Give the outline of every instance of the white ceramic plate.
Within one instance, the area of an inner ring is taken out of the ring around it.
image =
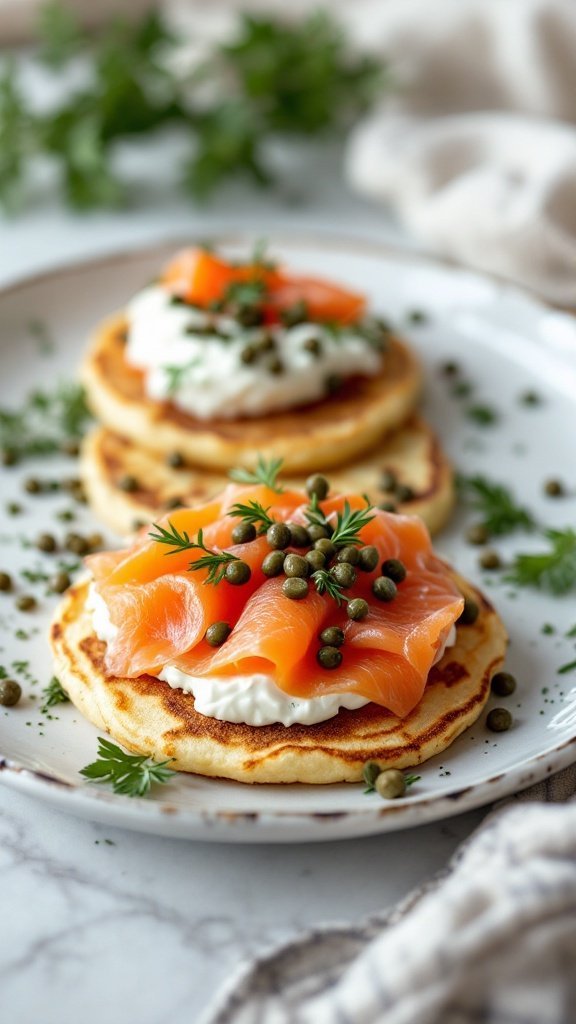
[[[514,715],[514,729],[498,736],[485,730],[484,717],[441,756],[421,767],[421,780],[405,799],[387,803],[355,786],[251,786],[181,775],[146,799],[125,798],[84,782],[77,771],[96,754],[97,732],[70,704],[54,708],[52,720],[39,713],[40,691],[52,674],[45,634],[54,600],[42,595],[39,610],[29,615],[14,610],[14,595],[0,594],[1,666],[24,682],[24,699],[13,709],[0,708],[0,780],[74,814],[129,828],[197,839],[233,841],[277,841],[326,840],[401,829],[471,809],[522,788],[576,759],[576,725],[550,726],[576,680],[576,672],[558,675],[558,668],[576,658],[576,638],[565,636],[576,621],[576,602],[513,589],[477,568],[478,550],[463,542],[463,531],[471,517],[460,512],[436,545],[466,575],[487,586],[512,636],[507,668],[519,679],[517,693],[505,702]],[[559,528],[576,522],[576,328],[571,317],[554,311],[513,287],[427,259],[393,253],[365,243],[287,239],[274,246],[274,252],[298,268],[334,278],[366,292],[377,311],[405,330],[427,368],[426,411],[458,468],[465,473],[481,472],[508,484],[542,522]],[[92,325],[152,277],[174,246],[168,246],[73,266],[13,286],[0,295],[0,406],[16,405],[30,388],[72,376]],[[0,542],[0,568],[18,577],[21,570],[49,566],[52,559],[20,544],[45,529],[61,535],[70,527],[54,518],[58,510],[71,505],[64,495],[32,498],[22,492],[22,479],[31,475],[56,478],[74,474],[73,462],[58,459],[2,470]],[[461,366],[461,376],[475,385],[472,398],[455,397],[439,365],[454,358]],[[488,403],[500,413],[498,423],[480,428],[467,417],[466,408],[473,403]],[[47,324],[55,343],[53,354],[45,354],[29,327],[34,318]],[[497,545],[503,556],[545,543],[523,535]],[[561,477],[571,493],[555,500],[543,495],[543,479]],[[83,509],[73,527],[88,532],[101,528]],[[526,390],[537,390],[543,402],[531,408],[518,399]],[[26,507],[21,517],[6,516],[5,504],[16,499]],[[411,324],[408,314],[417,309],[428,314],[426,324]],[[250,243],[229,240],[230,251],[247,253]],[[551,623],[556,631],[542,633],[543,624]],[[18,592],[32,589],[22,580]],[[34,632],[27,641],[19,631]]]

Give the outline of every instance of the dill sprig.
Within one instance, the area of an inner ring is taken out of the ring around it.
[[[187,550],[199,550],[204,551],[205,555],[189,563],[188,571],[196,571],[202,569],[208,569],[208,575],[204,583],[216,585],[223,579],[228,564],[233,561],[239,561],[238,557],[229,552],[210,549],[204,544],[203,530],[199,529],[197,538],[194,542],[186,531],[179,532],[173,523],[168,521],[169,530],[157,524],[153,524],[158,533],[147,534],[151,539],[158,543],[170,545],[171,549],[164,554],[168,555]]]
[[[153,783],[166,783],[177,773],[166,767],[173,759],[157,762],[147,755],[130,755],[109,740],[99,737],[97,759],[80,770],[81,775],[93,782],[100,783],[112,783],[113,792],[133,797],[142,797],[147,795]]]
[[[512,494],[508,488],[481,475],[476,475],[471,477],[459,476],[457,480],[459,491],[468,505],[481,516],[481,524],[491,535],[500,536],[510,533],[517,529],[532,530],[536,525],[532,514],[525,508],[517,504]]]
[[[317,494],[314,493],[311,498],[310,504],[304,512],[305,517],[309,525],[313,525],[320,526],[327,529],[331,532],[331,527],[326,517],[319,504],[319,500]]]
[[[570,527],[564,530],[548,529],[544,534],[551,544],[550,551],[531,554],[527,553],[520,553],[516,555],[511,571],[503,578],[508,582],[523,586],[532,586],[555,595],[562,595],[576,588],[576,531]]]
[[[260,503],[251,500],[248,504],[237,503],[233,505],[227,513],[229,516],[241,518],[243,522],[254,525],[260,534],[265,533],[268,528],[276,521],[272,517],[268,515],[269,506],[265,509]]]
[[[355,546],[363,544],[359,533],[366,525],[374,519],[374,507],[367,502],[366,508],[358,510],[351,510],[349,502],[345,499],[343,510],[337,513],[336,525],[330,538],[335,547]]]
[[[343,593],[343,588],[335,579],[327,569],[319,569],[312,574],[311,578],[316,588],[317,592],[321,595],[325,593],[331,598],[340,606],[346,599]]]
[[[229,476],[234,482],[256,485],[261,483],[277,493],[283,493],[283,488],[277,484],[277,478],[283,464],[283,458],[275,458],[268,460],[259,455],[256,467],[253,471],[239,467],[231,470]]]
[[[191,540],[189,534],[185,531],[179,532],[172,522],[168,521],[168,530],[158,524],[153,524],[154,529],[158,531],[157,533],[150,532],[148,536],[157,543],[165,544],[171,546],[172,550],[165,552],[166,555],[171,555],[183,550],[191,550],[197,547],[196,542]]]
[[[47,686],[43,688],[42,693],[44,697],[43,703],[41,707],[42,711],[61,703],[66,703],[70,701],[70,698],[57,677],[53,676]]]

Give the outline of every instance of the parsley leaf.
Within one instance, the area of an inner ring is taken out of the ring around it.
[[[549,529],[545,531],[545,536],[550,542],[550,551],[533,554],[516,554],[511,572],[504,577],[505,581],[522,586],[532,586],[556,595],[561,595],[576,589],[576,531],[571,528],[563,530]]]
[[[457,481],[459,492],[469,506],[481,516],[480,522],[491,535],[502,536],[520,528],[530,530],[535,527],[535,521],[531,513],[521,506],[516,504],[512,494],[506,487],[481,475],[467,477],[459,475]]]
[[[176,772],[166,767],[173,759],[157,762],[145,755],[131,755],[126,753],[118,746],[106,739],[98,737],[98,758],[80,770],[80,774],[94,783],[112,783],[113,792],[133,797],[143,797],[147,795],[153,783],[167,783]]]

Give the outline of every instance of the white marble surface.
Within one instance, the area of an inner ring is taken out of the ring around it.
[[[4,936],[0,948],[0,1020],[15,1024],[95,1024],[137,1021],[141,1024],[193,1024],[215,990],[245,955],[304,926],[323,921],[350,921],[390,905],[443,866],[458,844],[482,818],[482,811],[404,833],[324,845],[267,847],[196,844],[130,833],[66,817],[0,786],[0,909]],[[310,149],[291,153],[297,184],[279,194],[258,195],[240,187],[231,188],[203,212],[177,198],[165,173],[171,152],[156,152],[136,165],[139,181],[131,211],[78,217],[66,212],[38,190],[25,214],[15,222],[0,222],[0,285],[58,263],[110,250],[128,248],[173,235],[194,237],[210,231],[248,228],[270,238],[278,230],[329,232],[402,242],[385,214],[348,195],[334,172],[335,153]]]

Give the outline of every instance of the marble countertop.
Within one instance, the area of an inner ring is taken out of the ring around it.
[[[330,921],[349,922],[389,906],[439,869],[484,815],[480,811],[403,833],[327,844],[259,847],[194,843],[133,833],[69,818],[1,785],[0,790],[0,905],[5,934],[0,950],[0,1019],[15,1024],[56,1024],[137,1021],[141,1024],[191,1024],[243,957],[309,925]],[[56,264],[175,236],[199,237],[213,231],[247,230],[272,238],[277,231],[335,233],[407,245],[384,213],[350,196],[334,172],[334,154],[322,149],[294,154],[299,185],[260,196],[239,187],[227,190],[213,206],[201,211],[178,198],[165,175],[166,153],[154,154],[140,166],[132,210],[76,217],[38,190],[24,215],[12,222],[0,222],[0,285]]]

